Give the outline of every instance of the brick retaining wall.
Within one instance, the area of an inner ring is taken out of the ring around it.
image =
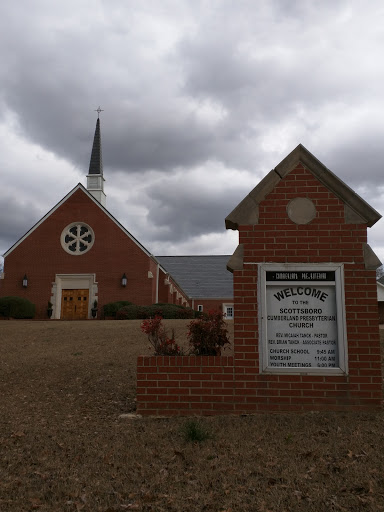
[[[380,368],[372,368],[370,364],[360,370],[360,375],[350,378],[346,376],[288,375],[275,375],[259,374],[253,366],[248,366],[247,372],[242,368],[234,366],[234,358],[226,356],[217,357],[191,356],[139,356],[137,364],[137,413],[144,415],[185,415],[202,415],[245,414],[270,411],[281,412],[288,412],[315,410],[361,411],[368,410],[378,410],[381,406],[381,377]]]
[[[210,415],[234,412],[234,360],[231,356],[139,356],[137,364],[137,403],[138,413],[145,415]]]

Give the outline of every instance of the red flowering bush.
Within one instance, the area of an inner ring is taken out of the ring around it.
[[[188,325],[189,330],[188,335],[191,355],[220,355],[223,348],[230,343],[225,325],[224,315],[220,312],[214,311],[210,311],[201,318],[191,321]],[[174,330],[172,330],[172,334],[170,338],[162,323],[163,318],[158,314],[154,317],[143,321],[141,325],[141,329],[147,336],[150,343],[154,349],[155,355],[183,355],[182,350],[175,340]]]
[[[162,323],[162,317],[157,315],[155,317],[143,321],[141,325],[141,329],[148,337],[149,342],[153,347],[156,355],[180,355],[181,351],[175,340],[174,330],[172,330],[172,336],[168,338],[168,335]]]
[[[228,332],[225,326],[224,316],[223,313],[216,311],[209,311],[208,314],[189,323],[188,327],[189,329],[188,336],[190,347],[190,353],[196,355],[220,355],[223,348],[230,343],[228,336]]]

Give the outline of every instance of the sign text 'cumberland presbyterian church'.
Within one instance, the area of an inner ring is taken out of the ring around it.
[[[261,317],[262,334],[261,338],[262,366],[264,371],[277,371],[316,372],[327,369],[334,373],[345,372],[346,366],[344,295],[342,276],[342,266],[311,266],[306,269],[305,265],[300,267],[286,265],[280,268],[275,265],[260,265],[260,275],[262,300]]]

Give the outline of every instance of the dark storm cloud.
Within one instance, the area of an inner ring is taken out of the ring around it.
[[[256,145],[249,144],[263,134],[264,125],[293,114],[299,102],[305,102],[309,95],[314,102],[320,90],[320,102],[330,93],[337,94],[337,87],[310,71],[318,67],[318,62],[309,62],[310,56],[300,59],[299,54],[285,62],[283,54],[264,55],[262,42],[252,36],[250,44],[255,43],[256,58],[240,48],[244,40],[243,31],[258,27],[263,21],[258,11],[247,2],[236,12],[231,12],[225,2],[217,14],[227,30],[218,24],[214,13],[207,18],[193,38],[183,37],[170,55],[162,59],[161,66],[148,56],[140,59],[142,52],[141,43],[126,25],[126,32],[113,32],[116,46],[111,45],[111,36],[104,23],[95,21],[82,26],[69,25],[57,19],[51,28],[44,18],[20,16],[20,7],[11,7],[4,23],[10,31],[17,22],[24,38],[12,38],[5,68],[12,71],[3,74],[3,97],[10,108],[17,113],[23,132],[31,139],[83,168],[88,164],[89,142],[92,137],[92,107],[101,102],[105,110],[102,121],[103,146],[109,170],[141,171],[146,169],[169,170],[176,166],[193,166],[212,158],[218,158],[229,165],[247,168],[257,156]],[[189,99],[198,101],[208,97],[226,110],[225,119],[213,126],[201,120],[188,103]],[[280,38],[288,37],[282,20]],[[279,11],[279,3],[271,12]],[[261,58],[257,59],[259,44]],[[228,23],[233,15],[233,26]],[[321,17],[321,9],[316,16]]]
[[[98,104],[102,107],[101,126],[105,177],[113,189],[108,205],[118,200],[123,218],[135,215],[145,217],[135,234],[140,239],[155,239],[158,233],[174,242],[198,235],[223,232],[225,217],[265,174],[301,143],[352,188],[366,191],[365,200],[379,203],[380,193],[383,131],[378,113],[382,110],[382,72],[378,63],[383,42],[379,2],[370,4],[370,12],[363,6],[344,1],[309,2],[281,0],[199,2],[177,1],[111,2],[91,4],[69,0],[61,3],[35,0],[34,8],[27,11],[23,2],[10,2],[0,18],[0,49],[2,60],[0,75],[0,120],[6,111],[13,113],[18,121],[17,130],[22,136],[65,160],[83,176],[87,173]],[[46,177],[37,172],[33,190],[29,186],[9,188],[30,199],[38,186],[45,187]],[[206,167],[209,176],[211,162],[218,162],[215,179],[226,186],[215,187],[195,169]],[[233,172],[246,171],[235,188],[229,176]],[[9,172],[5,178],[10,182],[15,179],[15,172]],[[0,159],[0,168],[15,168]],[[153,173],[163,178],[150,185]],[[192,177],[182,185],[179,174]],[[53,205],[46,203],[46,211]]]
[[[2,96],[8,107],[17,113],[23,131],[27,137],[85,169],[88,164],[94,115],[91,109],[101,103],[105,110],[102,120],[102,129],[105,164],[109,169],[130,172],[152,169],[169,171],[178,166],[190,167],[215,157],[229,166],[251,168],[260,155],[260,141],[267,126],[296,116],[299,107],[316,106],[346,95],[345,86],[339,74],[324,74],[324,59],[330,65],[337,57],[338,52],[331,43],[324,43],[320,51],[309,51],[305,44],[315,45],[309,27],[314,25],[314,11],[318,24],[329,15],[330,3],[318,3],[316,8],[303,8],[300,2],[276,2],[269,5],[262,1],[257,9],[252,2],[241,2],[235,11],[224,1],[219,7],[210,11],[193,36],[185,34],[160,62],[144,53],[141,40],[127,23],[118,29],[103,19],[92,19],[84,25],[68,24],[66,18],[60,21],[60,11],[50,28],[52,10],[45,16],[39,15],[23,16],[20,6],[10,6],[3,20],[3,40],[11,45],[5,57],[2,78]],[[225,116],[213,126],[201,119],[189,100],[198,104],[206,99],[223,108]],[[16,28],[23,33],[23,38],[11,37],[9,33]]]
[[[132,110],[125,113],[127,119],[122,131],[108,134],[104,139],[103,147],[104,155],[108,157],[108,165],[113,169],[119,169],[128,172],[148,170],[168,170],[181,165],[189,167],[203,162],[212,155],[212,148],[211,133],[203,126],[199,126],[190,115],[179,113],[177,117],[173,117],[167,110],[157,106],[149,114],[144,107],[142,111]],[[105,134],[109,127],[109,120],[103,123]]]
[[[173,241],[184,241],[189,238],[204,234],[215,233],[223,233],[225,229],[225,218],[249,191],[246,184],[237,184],[235,180],[229,180],[225,183],[220,183],[219,177],[215,185],[214,170],[204,183],[204,177],[196,177],[192,180],[179,175],[173,178],[163,180],[160,184],[146,187],[145,194],[148,199],[146,203],[149,209],[148,216],[155,227],[168,227],[167,237]],[[159,240],[163,237],[164,233],[159,231]]]
[[[23,204],[19,202],[14,198],[4,196],[0,202],[0,255],[7,251],[15,242],[25,234],[40,217],[41,213],[31,201]]]
[[[161,65],[152,57],[147,55],[142,58],[142,43],[127,24],[122,31],[114,30],[106,21],[94,20],[83,25],[69,24],[55,17],[51,27],[48,22],[53,14],[24,16],[19,6],[9,6],[2,23],[2,36],[3,48],[8,47],[2,66],[1,95],[7,107],[17,114],[21,130],[26,137],[65,158],[82,168],[87,166],[95,114],[91,111],[100,103],[105,110],[102,122],[103,146],[110,170],[141,171],[145,169],[162,169],[180,165],[192,165],[203,161],[213,153],[212,142],[214,134],[195,118],[178,97],[175,82],[177,64],[163,61]],[[13,30],[22,33],[23,37],[12,37]]]
[[[327,166],[349,185],[351,188],[356,189],[360,188],[365,190],[365,194],[372,197],[377,191],[378,187],[384,187],[384,151],[382,138],[382,134],[372,133],[367,134],[360,134],[338,143],[336,147],[331,147],[325,151],[328,164]]]
[[[294,23],[281,15],[278,9],[271,8],[266,12],[262,12],[257,8],[246,10],[239,9],[226,15],[231,17],[228,31],[223,29],[223,18],[228,23],[224,10],[221,17],[210,17],[193,36],[186,36],[179,45],[179,54],[185,74],[185,89],[192,95],[209,96],[222,102],[233,114],[239,112],[245,115],[245,119],[253,119],[265,114],[285,116],[293,109],[308,102],[313,106],[318,102],[329,101],[329,94],[333,93],[332,102],[340,95],[345,99],[346,95],[345,83],[341,80],[341,70],[336,69],[336,74],[332,75],[324,73],[325,68],[337,61],[339,52],[331,40],[322,39],[321,44],[317,41],[318,34],[310,28],[315,28],[329,15],[330,5],[324,2],[315,9],[299,9],[302,15],[294,18]],[[345,78],[353,74],[349,69],[342,69]],[[278,22],[273,15],[273,12],[280,14]]]

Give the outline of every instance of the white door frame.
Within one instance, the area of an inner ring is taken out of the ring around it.
[[[98,290],[98,284],[96,281],[96,274],[56,274],[55,278],[55,282],[52,283],[51,296],[50,300],[52,304],[53,312],[51,319],[60,319],[61,315],[61,309],[62,289],[89,289],[89,294],[88,313],[87,317],[91,319],[91,309],[95,300],[97,300]]]

